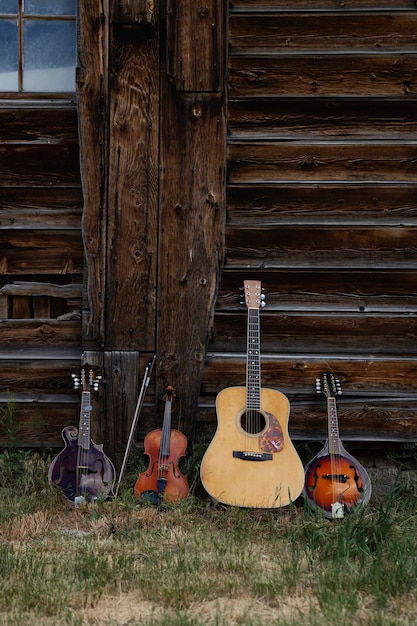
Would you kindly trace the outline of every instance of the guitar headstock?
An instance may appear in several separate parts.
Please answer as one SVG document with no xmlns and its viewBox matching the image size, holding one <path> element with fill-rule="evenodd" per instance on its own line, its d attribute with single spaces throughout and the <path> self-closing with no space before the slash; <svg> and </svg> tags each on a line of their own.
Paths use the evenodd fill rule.
<svg viewBox="0 0 417 626">
<path fill-rule="evenodd" d="M 257 309 L 265 306 L 265 296 L 262 292 L 263 290 L 260 281 L 250 280 L 245 280 L 244 283 L 244 293 L 245 303 L 248 308 Z"/>
<path fill-rule="evenodd" d="M 74 389 L 80 389 L 83 391 L 92 391 L 97 392 L 99 387 L 100 381 L 102 380 L 102 376 L 98 374 L 100 370 L 97 366 L 92 366 L 87 363 L 82 366 L 79 376 L 78 374 L 72 374 Z"/>
<path fill-rule="evenodd" d="M 333 373 L 327 372 L 323 372 L 321 378 L 316 379 L 316 393 L 322 393 L 328 398 L 334 398 L 342 393 L 340 380 Z"/>
</svg>

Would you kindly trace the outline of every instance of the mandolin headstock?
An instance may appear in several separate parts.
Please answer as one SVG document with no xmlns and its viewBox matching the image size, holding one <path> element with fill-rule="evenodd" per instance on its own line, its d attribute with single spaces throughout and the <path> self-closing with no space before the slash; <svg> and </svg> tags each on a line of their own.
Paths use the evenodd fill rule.
<svg viewBox="0 0 417 626">
<path fill-rule="evenodd" d="M 90 391 L 97 392 L 99 388 L 100 383 L 103 377 L 99 374 L 100 370 L 97 366 L 93 366 L 87 363 L 82 366 L 79 374 L 72 374 L 74 389 L 78 390 L 80 389 L 84 392 Z"/>
<path fill-rule="evenodd" d="M 316 393 L 322 393 L 328 398 L 334 398 L 342 393 L 340 380 L 334 374 L 330 372 L 323 372 L 321 378 L 316 378 Z"/>
</svg>

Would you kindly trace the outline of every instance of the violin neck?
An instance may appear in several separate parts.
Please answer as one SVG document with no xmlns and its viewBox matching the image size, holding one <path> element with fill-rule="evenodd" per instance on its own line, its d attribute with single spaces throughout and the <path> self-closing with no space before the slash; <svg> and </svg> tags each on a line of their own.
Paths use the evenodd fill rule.
<svg viewBox="0 0 417 626">
<path fill-rule="evenodd" d="M 79 426 L 78 437 L 78 446 L 86 450 L 90 449 L 90 420 L 92 407 L 91 404 L 91 393 L 87 391 L 82 391 L 81 405 Z"/>
</svg>

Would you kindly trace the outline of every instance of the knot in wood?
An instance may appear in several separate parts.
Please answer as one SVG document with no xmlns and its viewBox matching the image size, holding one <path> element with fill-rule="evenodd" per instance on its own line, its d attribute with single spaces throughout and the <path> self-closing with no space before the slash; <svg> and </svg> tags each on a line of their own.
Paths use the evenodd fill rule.
<svg viewBox="0 0 417 626">
<path fill-rule="evenodd" d="M 202 106 L 200 105 L 194 105 L 192 109 L 192 113 L 195 118 L 198 118 L 202 116 Z"/>
<path fill-rule="evenodd" d="M 304 155 L 298 160 L 297 165 L 299 169 L 313 169 L 317 167 L 320 167 L 318 166 L 324 162 L 318 160 L 315 156 L 309 155 Z"/>
</svg>

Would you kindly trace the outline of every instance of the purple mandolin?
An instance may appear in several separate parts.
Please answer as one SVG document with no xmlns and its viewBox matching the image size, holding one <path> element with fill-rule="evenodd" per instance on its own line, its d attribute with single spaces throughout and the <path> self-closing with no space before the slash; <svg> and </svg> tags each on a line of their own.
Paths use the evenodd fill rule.
<svg viewBox="0 0 417 626">
<path fill-rule="evenodd" d="M 94 500 L 98 498 L 104 499 L 114 497 L 113 488 L 116 474 L 113 464 L 103 451 L 103 446 L 95 444 L 90 437 L 90 419 L 92 410 L 91 401 L 91 390 L 97 391 L 100 379 L 95 368 L 87 364 L 82 367 L 81 374 L 81 381 L 77 376 L 73 375 L 75 389 L 81 387 L 82 391 L 79 427 L 69 426 L 62 430 L 62 437 L 65 444 L 64 448 L 51 463 L 48 474 L 50 484 L 60 487 L 64 492 L 67 498 L 77 504 L 81 502 Z"/>
</svg>

